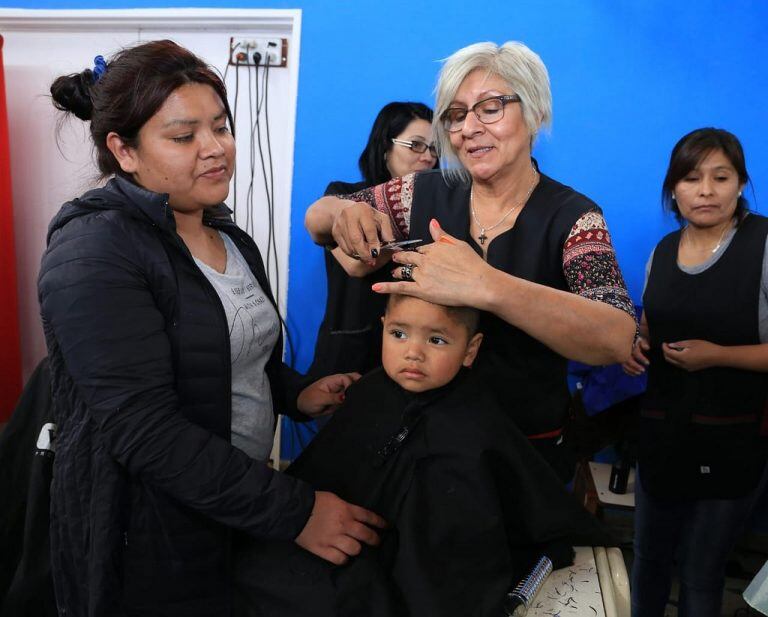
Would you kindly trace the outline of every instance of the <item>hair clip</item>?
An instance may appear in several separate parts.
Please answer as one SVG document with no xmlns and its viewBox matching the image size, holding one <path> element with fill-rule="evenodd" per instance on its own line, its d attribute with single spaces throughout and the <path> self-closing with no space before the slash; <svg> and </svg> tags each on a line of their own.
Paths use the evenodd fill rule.
<svg viewBox="0 0 768 617">
<path fill-rule="evenodd" d="M 102 76 L 103 76 L 107 69 L 107 63 L 102 55 L 97 55 L 94 59 L 94 67 L 92 71 L 94 83 L 99 81 Z"/>
</svg>

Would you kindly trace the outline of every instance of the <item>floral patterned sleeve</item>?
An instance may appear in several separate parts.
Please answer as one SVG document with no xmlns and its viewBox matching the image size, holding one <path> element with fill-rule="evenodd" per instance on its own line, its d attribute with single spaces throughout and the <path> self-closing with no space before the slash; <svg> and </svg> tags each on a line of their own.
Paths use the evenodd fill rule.
<svg viewBox="0 0 768 617">
<path fill-rule="evenodd" d="M 394 178 L 388 182 L 364 189 L 348 195 L 343 195 L 344 199 L 366 203 L 388 216 L 397 241 L 409 238 L 411 206 L 413 199 L 413 191 L 415 180 L 415 173 L 402 177 Z"/>
<path fill-rule="evenodd" d="M 592 211 L 582 215 L 573 226 L 564 245 L 563 254 L 563 270 L 571 292 L 590 299 L 603 302 L 626 312 L 636 321 L 634 306 L 630 298 L 622 275 L 618 265 L 605 220 L 601 213 Z"/>
</svg>

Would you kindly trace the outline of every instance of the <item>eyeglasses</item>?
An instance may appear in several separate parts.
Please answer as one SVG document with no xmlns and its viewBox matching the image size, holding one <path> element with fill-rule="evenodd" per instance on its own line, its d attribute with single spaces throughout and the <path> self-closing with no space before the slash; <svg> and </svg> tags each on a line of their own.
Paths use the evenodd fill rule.
<svg viewBox="0 0 768 617">
<path fill-rule="evenodd" d="M 432 157 L 437 158 L 437 151 L 435 146 L 419 140 L 405 140 L 394 138 L 392 138 L 391 142 L 408 148 L 414 152 L 420 154 L 424 153 L 428 149 Z"/>
<path fill-rule="evenodd" d="M 459 107 L 451 107 L 445 110 L 441 116 L 443 127 L 449 132 L 457 132 L 463 129 L 464 123 L 469 111 L 473 112 L 481 123 L 486 124 L 491 124 L 497 122 L 503 118 L 504 112 L 504 108 L 508 103 L 517 102 L 521 102 L 520 96 L 516 94 L 511 95 L 502 95 L 490 97 L 482 100 L 473 105 L 470 109 Z"/>
</svg>

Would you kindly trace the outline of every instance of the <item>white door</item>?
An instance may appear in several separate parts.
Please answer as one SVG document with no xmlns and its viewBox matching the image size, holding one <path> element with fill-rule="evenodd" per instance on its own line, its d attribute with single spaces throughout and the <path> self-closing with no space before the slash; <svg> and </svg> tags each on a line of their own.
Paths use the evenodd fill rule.
<svg viewBox="0 0 768 617">
<path fill-rule="evenodd" d="M 228 205 L 236 208 L 236 222 L 253 236 L 262 252 L 283 316 L 286 310 L 291 190 L 298 73 L 301 10 L 203 9 L 171 9 L 52 11 L 0 9 L 0 32 L 6 41 L 3 49 L 9 120 L 23 371 L 25 380 L 46 352 L 39 320 L 36 283 L 48 223 L 63 203 L 93 186 L 97 175 L 90 144 L 87 124 L 78 120 L 63 122 L 51 103 L 49 88 L 55 77 L 93 67 L 93 58 L 98 54 L 108 57 L 120 48 L 141 41 L 169 38 L 193 51 L 225 74 L 231 107 L 236 113 L 237 165 L 236 190 L 231 190 Z M 265 68 L 228 66 L 231 36 L 238 40 L 286 39 L 286 67 Z M 252 130 L 256 120 L 257 90 L 262 102 L 257 130 Z"/>
</svg>

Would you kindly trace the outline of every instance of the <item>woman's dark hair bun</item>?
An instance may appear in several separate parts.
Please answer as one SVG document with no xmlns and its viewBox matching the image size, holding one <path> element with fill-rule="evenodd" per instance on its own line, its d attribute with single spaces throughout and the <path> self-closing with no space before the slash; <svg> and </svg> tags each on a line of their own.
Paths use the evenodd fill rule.
<svg viewBox="0 0 768 617">
<path fill-rule="evenodd" d="M 81 120 L 88 121 L 92 118 L 93 104 L 90 93 L 90 89 L 94 83 L 94 75 L 90 69 L 86 69 L 80 73 L 58 77 L 49 88 L 56 108 L 62 111 L 72 113 Z"/>
<path fill-rule="evenodd" d="M 234 125 L 225 86 L 220 76 L 201 59 L 188 50 L 169 40 L 157 40 L 122 49 L 110 57 L 109 62 L 99 54 L 94 59 L 94 68 L 85 70 L 80 73 L 58 77 L 52 84 L 50 89 L 54 106 L 61 111 L 72 114 L 87 122 L 96 153 L 96 163 L 103 178 L 118 174 L 132 180 L 132 175 L 124 171 L 107 144 L 110 133 L 115 133 L 126 147 L 137 148 L 140 131 L 179 87 L 195 83 L 210 87 L 218 96 L 224 108 L 230 127 Z"/>
</svg>

